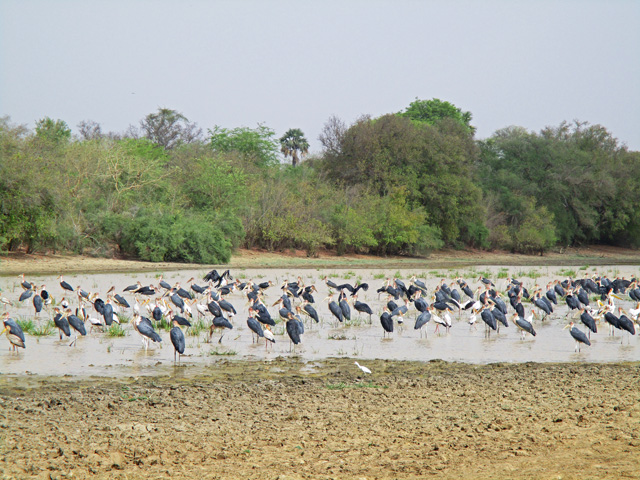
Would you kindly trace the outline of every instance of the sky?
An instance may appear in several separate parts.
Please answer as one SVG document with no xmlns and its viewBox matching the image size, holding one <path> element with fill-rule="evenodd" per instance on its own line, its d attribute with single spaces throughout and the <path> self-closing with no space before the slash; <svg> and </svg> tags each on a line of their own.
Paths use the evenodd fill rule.
<svg viewBox="0 0 640 480">
<path fill-rule="evenodd" d="M 10 115 L 12 122 L 34 127 L 35 121 L 46 116 L 64 120 L 76 132 L 79 121 L 92 120 L 101 124 L 103 131 L 122 132 L 159 108 L 175 109 L 206 130 L 217 125 L 227 128 L 269 126 L 280 136 L 290 128 L 302 128 L 314 153 L 322 150 L 318 137 L 326 121 L 334 114 L 349 125 L 362 115 L 378 116 L 404 110 L 414 99 L 440 98 L 472 113 L 477 138 L 487 138 L 497 130 L 514 125 L 538 132 L 545 127 L 576 120 L 602 125 L 631 150 L 640 150 L 640 0 L 470 0 L 393 0 L 322 0 L 171 1 L 157 0 L 0 0 L 0 116 Z"/>
</svg>

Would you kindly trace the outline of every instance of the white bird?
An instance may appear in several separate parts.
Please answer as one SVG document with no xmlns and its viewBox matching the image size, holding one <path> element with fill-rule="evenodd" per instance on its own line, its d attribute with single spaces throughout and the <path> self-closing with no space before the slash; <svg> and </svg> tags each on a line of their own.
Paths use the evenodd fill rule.
<svg viewBox="0 0 640 480">
<path fill-rule="evenodd" d="M 370 369 L 366 367 L 361 365 L 356 361 L 354 362 L 364 373 L 369 374 L 371 374 L 372 373 Z"/>
<path fill-rule="evenodd" d="M 204 305 L 199 303 L 197 304 L 196 305 L 197 311 L 199 312 L 200 316 L 206 316 L 208 311 L 208 309 L 207 305 Z"/>
<path fill-rule="evenodd" d="M 269 325 L 266 325 L 263 331 L 264 336 L 265 340 L 265 346 L 268 351 L 268 348 L 269 342 L 274 343 L 275 343 L 275 337 L 273 333 L 271 332 L 270 327 Z"/>
</svg>

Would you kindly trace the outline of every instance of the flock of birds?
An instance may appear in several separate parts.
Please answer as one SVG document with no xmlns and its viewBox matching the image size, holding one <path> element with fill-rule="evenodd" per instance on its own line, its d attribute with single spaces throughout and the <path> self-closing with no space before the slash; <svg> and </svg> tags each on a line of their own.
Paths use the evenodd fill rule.
<svg viewBox="0 0 640 480">
<path fill-rule="evenodd" d="M 45 285 L 37 286 L 20 275 L 22 291 L 18 299 L 19 304 L 31 298 L 36 317 L 44 310 L 51 311 L 60 338 L 75 336 L 70 346 L 76 345 L 78 337 L 87 335 L 86 327 L 102 329 L 120 321 L 118 314 L 132 310 L 132 328 L 139 334 L 145 350 L 152 343 L 163 342 L 155 325 L 163 319 L 171 324 L 169 336 L 174 349 L 174 362 L 184 353 L 186 344 L 183 328 L 190 328 L 194 315 L 210 319 L 209 342 L 217 332 L 221 343 L 225 333 L 233 328 L 233 319 L 238 313 L 228 297 L 240 293 L 248 302 L 248 317 L 246 321 L 254 342 L 264 339 L 266 350 L 277 340 L 272 330 L 279 318 L 285 323 L 285 330 L 294 349 L 305 332 L 305 316 L 317 323 L 321 321 L 313 294 L 318 292 L 315 285 L 305 285 L 301 277 L 294 281 L 281 283 L 278 301 L 269 306 L 279 308 L 275 320 L 265 299 L 267 290 L 275 288 L 273 281 L 260 282 L 234 280 L 228 269 L 222 273 L 212 270 L 204 276 L 202 286 L 190 278 L 187 289 L 176 283 L 171 285 L 160 277 L 157 285 L 142 285 L 139 281 L 117 293 L 114 286 L 107 293 L 105 299 L 78 286 L 74 288 L 59 275 L 60 287 L 65 295 L 57 306 Z M 509 321 L 520 329 L 523 341 L 526 335 L 536 336 L 534 322 L 547 320 L 562 302 L 566 303 L 569 333 L 575 341 L 575 350 L 580 351 L 581 345 L 590 346 L 590 333 L 597 333 L 599 323 L 604 322 L 613 336 L 616 329 L 635 336 L 635 324 L 640 323 L 640 288 L 638 279 L 610 278 L 604 276 L 586 276 L 581 279 L 554 280 L 543 288 L 536 284 L 530 293 L 521 281 L 507 277 L 504 292 L 499 291 L 489 278 L 478 277 L 479 286 L 474 290 L 460 277 L 449 283 L 443 278 L 431 293 L 425 283 L 414 276 L 406 283 L 398 278 L 388 278 L 376 291 L 378 297 L 385 295 L 387 300 L 379 317 L 384 336 L 389 335 L 415 311 L 414 329 L 423 335 L 428 324 L 433 321 L 437 333 L 442 327 L 448 334 L 456 315 L 474 327 L 479 319 L 484 323 L 486 335 L 509 325 Z M 369 287 L 367 283 L 338 284 L 324 277 L 329 293 L 326 299 L 329 314 L 339 322 L 351 320 L 352 310 L 369 317 L 369 323 L 374 313 L 369 305 L 358 299 L 360 292 L 367 292 Z M 4 330 L 13 350 L 26 347 L 25 334 L 7 310 L 3 315 Z M 614 301 L 622 300 L 626 295 L 636 306 L 626 311 Z M 75 310 L 65 296 L 76 295 Z M 7 307 L 14 306 L 11 301 L 2 296 L 1 301 Z M 584 331 L 578 328 L 573 320 L 579 320 L 584 327 Z M 368 368 L 358 365 L 365 374 Z"/>
</svg>

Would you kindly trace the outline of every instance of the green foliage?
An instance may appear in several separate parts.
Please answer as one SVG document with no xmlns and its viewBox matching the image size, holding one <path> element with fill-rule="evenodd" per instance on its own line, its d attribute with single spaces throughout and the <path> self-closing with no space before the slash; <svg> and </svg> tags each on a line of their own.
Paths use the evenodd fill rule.
<svg viewBox="0 0 640 480">
<path fill-rule="evenodd" d="M 120 324 L 114 323 L 106 330 L 107 337 L 123 337 L 127 335 L 127 332 Z"/>
<path fill-rule="evenodd" d="M 522 229 L 517 238 L 512 236 L 514 248 L 533 252 L 540 246 L 547 248 L 557 240 L 562 245 L 590 243 L 634 244 L 640 231 L 640 214 L 636 200 L 640 191 L 640 157 L 637 152 L 628 152 L 626 147 L 620 147 L 608 131 L 600 126 L 576 122 L 573 126 L 565 123 L 555 128 L 548 127 L 539 134 L 530 133 L 521 128 L 513 127 L 497 131 L 491 138 L 481 144 L 481 164 L 479 180 L 491 206 L 488 216 L 497 220 L 496 224 Z M 533 231 L 540 226 L 538 218 L 531 217 L 527 226 L 523 225 L 522 210 L 528 208 L 526 204 L 533 198 L 549 212 L 538 216 L 552 218 L 553 232 L 546 228 L 541 234 Z"/>
<path fill-rule="evenodd" d="M 459 108 L 449 102 L 434 98 L 430 100 L 420 100 L 417 98 L 400 115 L 408 118 L 416 122 L 432 125 L 436 124 L 444 119 L 451 119 L 463 126 L 471 135 L 476 131 L 470 124 L 473 115 L 469 112 L 464 112 Z"/>
<path fill-rule="evenodd" d="M 239 219 L 230 225 L 218 221 L 216 215 L 208 216 L 192 214 L 179 214 L 163 212 L 154 212 L 147 210 L 141 210 L 133 218 L 129 219 L 122 217 L 118 220 L 121 231 L 119 243 L 122 252 L 133 257 L 155 262 L 166 261 L 197 263 L 225 263 L 229 261 L 231 254 L 232 243 L 226 234 L 240 236 L 239 232 L 232 230 L 241 228 Z M 228 228 L 232 231 L 224 232 L 224 228 Z"/>
<path fill-rule="evenodd" d="M 59 119 L 55 121 L 49 117 L 45 117 L 36 122 L 36 136 L 41 139 L 56 144 L 64 143 L 69 141 L 71 137 L 71 131 L 66 122 Z"/>
<path fill-rule="evenodd" d="M 410 211 L 421 212 L 423 224 L 432 227 L 424 231 L 427 244 L 436 245 L 430 240 L 437 235 L 447 244 L 455 244 L 463 236 L 479 244 L 483 243 L 486 236 L 481 227 L 484 223 L 484 213 L 481 203 L 481 190 L 473 183 L 474 161 L 478 153 L 470 136 L 463 131 L 457 130 L 442 122 L 436 126 L 412 123 L 409 119 L 395 115 L 386 115 L 374 120 L 367 118 L 360 119 L 339 137 L 340 148 L 327 153 L 321 166 L 323 172 L 336 183 L 362 187 L 381 198 L 387 197 L 402 188 L 406 200 L 403 205 Z"/>
<path fill-rule="evenodd" d="M 83 122 L 80 139 L 72 139 L 64 121 L 45 118 L 39 121 L 35 132 L 10 124 L 8 117 L 0 117 L 0 251 L 66 251 L 96 255 L 124 255 L 151 261 L 222 263 L 229 260 L 232 249 L 242 246 L 279 250 L 302 249 L 314 256 L 323 248 L 335 248 L 339 254 L 353 252 L 380 254 L 423 254 L 446 245 L 453 247 L 497 248 L 526 253 L 541 253 L 556 245 L 602 242 L 640 247 L 640 152 L 630 152 L 603 128 L 579 123 L 544 129 L 538 135 L 516 127 L 501 130 L 485 141 L 474 142 L 470 114 L 437 99 L 422 101 L 416 99 L 403 113 L 361 118 L 349 127 L 336 118 L 330 119 L 321 135 L 323 154 L 297 165 L 310 146 L 299 129 L 290 130 L 278 141 L 269 127 L 227 129 L 214 126 L 207 144 L 200 142 L 198 128 L 177 111 L 161 109 L 141 122 L 146 139 L 103 135 L 95 124 Z M 279 164 L 279 149 L 293 160 L 294 166 Z"/>
<path fill-rule="evenodd" d="M 243 127 L 228 129 L 218 126 L 209 130 L 210 140 L 210 146 L 213 151 L 217 153 L 230 153 L 235 152 L 241 155 L 249 163 L 261 167 L 272 166 L 278 164 L 278 144 L 275 138 L 275 133 L 272 129 L 260 124 L 254 129 Z"/>
</svg>

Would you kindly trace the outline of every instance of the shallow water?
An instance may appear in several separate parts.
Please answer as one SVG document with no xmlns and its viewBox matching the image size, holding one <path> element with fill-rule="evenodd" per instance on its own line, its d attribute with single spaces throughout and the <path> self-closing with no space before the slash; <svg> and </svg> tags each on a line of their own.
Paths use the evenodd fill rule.
<svg viewBox="0 0 640 480">
<path fill-rule="evenodd" d="M 530 291 L 537 282 L 544 287 L 549 280 L 566 278 L 567 274 L 579 277 L 596 272 L 596 268 L 538 267 L 514 267 L 509 269 L 480 266 L 474 269 L 466 268 L 436 271 L 367 269 L 295 270 L 271 269 L 238 269 L 231 273 L 243 281 L 251 279 L 257 282 L 272 280 L 277 285 L 268 289 L 265 304 L 272 305 L 282 293 L 279 287 L 284 280 L 293 281 L 300 275 L 306 284 L 315 284 L 319 291 L 314 295 L 321 322 L 313 325 L 307 317 L 302 342 L 291 353 L 289 340 L 281 323 L 275 327 L 276 343 L 266 352 L 264 341 L 252 344 L 252 335 L 246 324 L 248 306 L 242 293 L 234 292 L 227 298 L 239 312 L 232 320 L 235 329 L 226 333 L 219 344 L 217 334 L 209 344 L 207 330 L 197 337 L 186 335 L 187 348 L 181 362 L 182 372 L 194 372 L 218 367 L 221 360 L 267 360 L 294 355 L 305 361 L 317 361 L 330 357 L 350 357 L 356 360 L 378 359 L 426 361 L 436 359 L 480 364 L 498 362 L 611 362 L 640 360 L 639 338 L 617 330 L 613 336 L 608 334 L 608 325 L 601 323 L 597 334 L 591 334 L 591 347 L 583 346 L 580 353 L 573 352 L 575 344 L 568 331 L 563 329 L 567 307 L 562 299 L 551 318 L 533 323 L 538 336 L 521 338 L 520 331 L 512 325 L 488 336 L 480 318 L 474 327 L 467 324 L 468 313 L 456 314 L 450 332 L 434 333 L 435 325 L 431 321 L 426 328 L 426 339 L 413 327 L 416 315 L 415 309 L 409 311 L 402 325 L 395 324 L 395 332 L 384 339 L 379 317 L 387 295 L 379 298 L 375 290 L 382 285 L 387 277 L 400 277 L 407 284 L 414 273 L 428 285 L 430 294 L 442 278 L 452 281 L 459 275 L 466 279 L 473 291 L 479 286 L 479 274 L 489 274 L 499 290 L 504 290 L 506 273 L 521 280 Z M 77 346 L 70 347 L 70 339 L 59 340 L 58 333 L 44 337 L 26 336 L 27 349 L 12 353 L 7 338 L 0 339 L 0 373 L 9 374 L 127 376 L 153 375 L 162 372 L 174 372 L 173 351 L 168 332 L 160 332 L 164 342 L 145 351 L 138 335 L 129 324 L 124 324 L 127 336 L 112 338 L 96 330 L 77 340 Z M 324 300 L 329 290 L 322 279 L 326 274 L 337 283 L 367 282 L 371 286 L 368 292 L 360 292 L 359 300 L 368 303 L 374 312 L 371 325 L 367 316 L 358 316 L 352 307 L 352 321 L 341 325 L 332 317 Z M 158 283 L 158 274 L 109 274 L 65 275 L 64 279 L 74 287 L 80 285 L 87 291 L 100 293 L 103 300 L 112 284 L 120 294 L 126 286 L 140 280 L 143 285 Z M 31 298 L 18 305 L 17 300 L 22 291 L 19 278 L 0 277 L 1 295 L 14 303 L 6 308 L 14 319 L 36 319 Z M 38 285 L 44 285 L 58 303 L 64 295 L 56 276 L 40 276 L 26 279 Z M 597 272 L 613 278 L 617 275 L 629 278 L 638 274 L 639 266 L 598 266 Z M 165 280 L 172 284 L 179 281 L 184 286 L 190 277 L 203 278 L 204 270 L 163 272 Z M 617 304 L 627 309 L 634 303 L 624 294 Z M 41 313 L 36 321 L 42 323 L 53 316 L 51 311 Z M 77 306 L 77 296 L 66 296 L 72 307 Z M 272 318 L 277 318 L 278 307 L 270 307 Z M 124 295 L 132 305 L 134 296 Z M 131 317 L 131 310 L 123 313 Z M 86 308 L 96 315 L 92 307 Z"/>
</svg>

